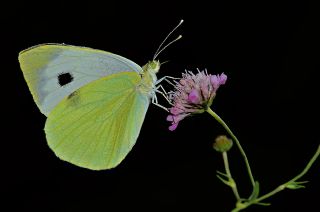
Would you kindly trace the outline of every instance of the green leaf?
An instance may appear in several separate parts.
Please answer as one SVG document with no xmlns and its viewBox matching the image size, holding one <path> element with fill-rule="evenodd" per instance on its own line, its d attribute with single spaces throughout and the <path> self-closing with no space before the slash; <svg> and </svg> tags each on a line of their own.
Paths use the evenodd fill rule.
<svg viewBox="0 0 320 212">
<path fill-rule="evenodd" d="M 219 179 L 225 184 L 229 186 L 231 186 L 229 181 L 228 181 L 224 179 L 220 176 L 218 174 L 216 175 L 218 179 Z"/>
<path fill-rule="evenodd" d="M 216 175 L 218 178 L 219 179 L 225 184 L 231 187 L 234 187 L 235 185 L 234 180 L 231 178 L 226 174 L 222 172 L 218 171 L 217 170 L 217 175 Z"/>
<path fill-rule="evenodd" d="M 220 175 L 227 177 L 229 176 L 225 173 L 221 172 L 217 170 L 216 172 Z"/>
<path fill-rule="evenodd" d="M 271 204 L 272 203 L 268 203 L 256 202 L 258 203 L 253 203 L 255 204 L 263 206 L 270 206 Z"/>
<path fill-rule="evenodd" d="M 257 198 L 259 196 L 259 192 L 260 188 L 258 180 L 257 182 L 256 180 L 254 188 L 249 198 L 249 200 L 253 200 Z"/>
<path fill-rule="evenodd" d="M 305 184 L 309 182 L 310 181 L 299 181 L 301 182 L 296 182 L 294 183 L 301 184 Z"/>
<path fill-rule="evenodd" d="M 304 184 L 308 182 L 309 181 L 302 181 L 300 182 L 292 182 L 286 185 L 286 188 L 295 190 L 296 189 L 305 188 L 305 186 L 300 184 Z"/>
</svg>

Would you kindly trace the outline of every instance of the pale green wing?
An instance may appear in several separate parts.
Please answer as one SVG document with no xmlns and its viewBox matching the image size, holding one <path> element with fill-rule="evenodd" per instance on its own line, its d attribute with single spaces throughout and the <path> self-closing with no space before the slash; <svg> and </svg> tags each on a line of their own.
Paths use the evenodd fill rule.
<svg viewBox="0 0 320 212">
<path fill-rule="evenodd" d="M 149 103 L 149 99 L 147 95 L 143 95 L 137 90 L 137 86 L 141 79 L 138 73 L 132 72 L 124 72 L 116 74 L 110 75 L 90 83 L 84 86 L 65 98 L 52 110 L 47 119 L 45 127 L 45 131 L 48 143 L 50 147 L 60 159 L 64 160 L 81 167 L 96 170 L 109 169 L 118 165 L 125 157 L 129 152 L 135 143 L 142 125 Z"/>
<path fill-rule="evenodd" d="M 103 51 L 84 47 L 80 47 L 61 44 L 41 44 L 20 52 L 19 57 L 20 65 L 32 95 L 41 112 L 47 116 L 49 113 L 62 99 L 81 87 L 86 84 L 104 76 L 125 71 L 128 72 L 135 72 L 140 73 L 142 70 L 140 66 L 129 60 L 118 55 Z M 61 77 L 68 78 L 61 82 Z"/>
</svg>

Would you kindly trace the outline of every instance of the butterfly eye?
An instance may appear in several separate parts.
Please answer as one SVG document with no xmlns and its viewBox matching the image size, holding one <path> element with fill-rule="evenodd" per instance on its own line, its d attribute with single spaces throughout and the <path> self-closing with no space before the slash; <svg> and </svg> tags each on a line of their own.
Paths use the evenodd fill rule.
<svg viewBox="0 0 320 212">
<path fill-rule="evenodd" d="M 68 84 L 73 81 L 73 76 L 69 73 L 61 73 L 63 74 L 59 74 L 58 77 L 58 82 L 60 86 L 64 86 L 64 85 Z"/>
</svg>

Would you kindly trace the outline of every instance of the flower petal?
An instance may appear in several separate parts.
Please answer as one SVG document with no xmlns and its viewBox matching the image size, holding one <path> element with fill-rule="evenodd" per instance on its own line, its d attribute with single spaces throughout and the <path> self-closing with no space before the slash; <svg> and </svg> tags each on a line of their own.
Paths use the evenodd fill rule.
<svg viewBox="0 0 320 212">
<path fill-rule="evenodd" d="M 184 111 L 176 106 L 175 106 L 171 108 L 170 109 L 170 113 L 174 115 L 177 115 L 184 112 Z"/>
<path fill-rule="evenodd" d="M 226 75 L 223 73 L 222 73 L 219 78 L 220 78 L 219 83 L 220 85 L 224 85 L 226 83 L 227 79 L 227 75 Z"/>
<path fill-rule="evenodd" d="M 215 75 L 213 75 L 210 77 L 210 81 L 214 89 L 217 89 L 219 86 L 219 80 L 217 76 Z"/>
<path fill-rule="evenodd" d="M 201 97 L 198 91 L 199 90 L 194 89 L 189 93 L 188 97 L 188 101 L 194 104 L 199 104 L 201 101 Z"/>
<path fill-rule="evenodd" d="M 173 131 L 177 128 L 178 124 L 179 123 L 176 123 L 172 124 L 169 128 L 170 131 Z"/>
<path fill-rule="evenodd" d="M 174 120 L 172 115 L 168 115 L 166 119 L 168 121 L 172 122 Z"/>
</svg>

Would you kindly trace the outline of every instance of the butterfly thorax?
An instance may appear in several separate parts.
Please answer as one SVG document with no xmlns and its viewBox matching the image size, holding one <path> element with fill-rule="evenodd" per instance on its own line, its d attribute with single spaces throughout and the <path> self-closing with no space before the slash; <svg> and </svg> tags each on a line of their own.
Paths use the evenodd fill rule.
<svg viewBox="0 0 320 212">
<path fill-rule="evenodd" d="M 147 64 L 142 67 L 143 71 L 141 74 L 141 82 L 139 85 L 139 90 L 143 93 L 151 94 L 154 89 L 155 84 L 157 80 L 156 73 L 159 71 L 160 67 L 160 62 L 155 60 L 151 61 L 150 60 Z"/>
</svg>

